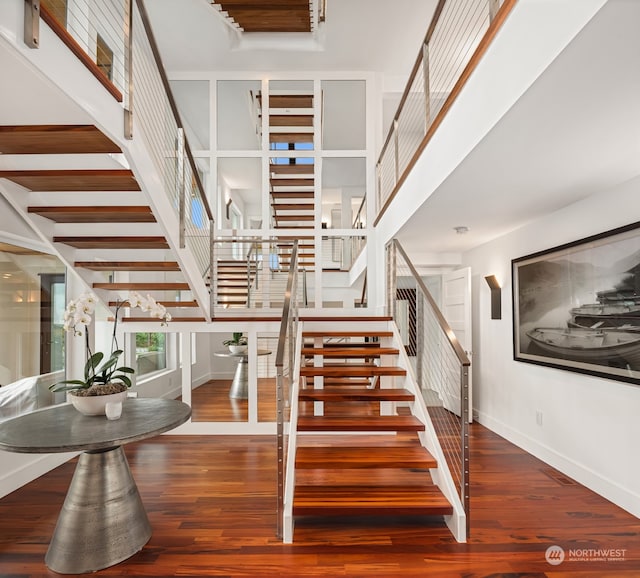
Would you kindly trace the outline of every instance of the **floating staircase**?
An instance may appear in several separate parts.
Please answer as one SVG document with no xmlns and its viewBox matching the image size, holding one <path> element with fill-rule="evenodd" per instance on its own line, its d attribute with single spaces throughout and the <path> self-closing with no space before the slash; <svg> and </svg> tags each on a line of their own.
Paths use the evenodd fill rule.
<svg viewBox="0 0 640 578">
<path fill-rule="evenodd" d="M 431 478 L 431 472 L 438 469 L 438 462 L 424 446 L 425 423 L 415 409 L 417 392 L 407 376 L 406 368 L 399 365 L 400 351 L 394 340 L 394 333 L 386 329 L 388 318 L 371 318 L 367 323 L 358 318 L 340 318 L 304 322 L 300 387 L 297 399 L 297 418 L 292 425 L 296 432 L 291 437 L 295 446 L 295 482 L 289 481 L 292 487 L 290 536 L 285 526 L 285 542 L 293 539 L 293 518 L 303 516 L 450 516 L 455 509 Z M 349 330 L 349 326 L 369 328 Z"/>
<path fill-rule="evenodd" d="M 164 229 L 132 171 L 126 165 L 121 148 L 93 125 L 29 125 L 25 126 L 0 126 L 1 178 L 16 183 L 7 197 L 19 213 L 53 245 L 61 258 L 78 272 L 88 285 L 98 293 L 104 302 L 112 306 L 133 290 L 150 294 L 168 308 L 175 320 L 184 315 L 192 320 L 200 311 L 191 294 L 191 286 L 176 258 Z"/>
</svg>

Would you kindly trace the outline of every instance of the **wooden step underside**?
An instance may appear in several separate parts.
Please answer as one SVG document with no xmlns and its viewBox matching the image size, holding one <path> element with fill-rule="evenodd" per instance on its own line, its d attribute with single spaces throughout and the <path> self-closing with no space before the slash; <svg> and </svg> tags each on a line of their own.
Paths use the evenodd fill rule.
<svg viewBox="0 0 640 578">
<path fill-rule="evenodd" d="M 180 267 L 177 262 L 157 262 L 147 261 L 143 262 L 129 261 L 77 261 L 73 264 L 77 267 L 98 271 L 180 271 Z"/>
<path fill-rule="evenodd" d="M 313 108 L 313 95 L 302 95 L 298 94 L 294 95 L 285 95 L 269 94 L 269 107 L 273 109 L 282 108 L 291 109 L 301 108 L 299 109 Z M 258 93 L 257 98 L 260 103 L 262 103 L 262 95 Z"/>
<path fill-rule="evenodd" d="M 361 469 L 396 468 L 432 469 L 437 467 L 437 460 L 424 448 L 416 444 L 409 446 L 384 446 L 380 447 L 368 446 L 320 446 L 298 447 L 296 453 L 296 468 L 303 469 L 336 468 Z"/>
<path fill-rule="evenodd" d="M 128 223 L 157 222 L 149 206 L 90 206 L 44 207 L 29 206 L 28 213 L 36 214 L 59 223 Z"/>
<path fill-rule="evenodd" d="M 292 186 L 300 187 L 302 186 L 313 187 L 314 183 L 314 178 L 273 178 L 269 181 L 272 187 L 294 187 Z M 288 191 L 274 191 L 275 193 L 284 192 L 290 192 Z M 312 193 L 314 191 L 306 191 Z"/>
<path fill-rule="evenodd" d="M 42 192 L 85 191 L 139 191 L 140 188 L 132 172 L 127 169 L 88 169 L 86 170 L 34 170 L 12 171 L 0 171 L 0 178 L 6 178 L 32 191 Z"/>
<path fill-rule="evenodd" d="M 395 355 L 399 354 L 399 349 L 387 347 L 362 347 L 358 344 L 350 346 L 343 344 L 335 344 L 331 346 L 320 348 L 303 348 L 301 352 L 303 356 L 319 356 L 335 358 L 363 358 L 379 357 L 382 355 Z"/>
<path fill-rule="evenodd" d="M 164 237 L 124 236 L 120 237 L 90 236 L 55 236 L 52 242 L 65 244 L 80 249 L 169 249 L 169 245 Z"/>
<path fill-rule="evenodd" d="M 300 371 L 300 375 L 309 377 L 316 376 L 341 377 L 349 376 L 356 377 L 395 376 L 406 376 L 406 369 L 398 366 L 383 366 L 346 364 L 342 364 L 337 366 L 323 366 L 319 367 L 309 366 L 302 367 Z"/>
<path fill-rule="evenodd" d="M 374 516 L 385 515 L 452 515 L 453 508 L 435 485 L 426 484 L 421 487 L 392 486 L 368 487 L 360 485 L 352 486 L 296 486 L 293 507 L 293 514 L 299 516 L 303 515 L 338 516 L 351 515 L 355 516 L 364 515 Z"/>
<path fill-rule="evenodd" d="M 269 173 L 277 175 L 305 175 L 314 174 L 315 165 L 312 163 L 301 164 L 269 164 Z"/>
<path fill-rule="evenodd" d="M 301 389 L 299 393 L 299 399 L 302 401 L 363 401 L 367 402 L 376 401 L 414 401 L 414 396 L 409 390 L 398 388 L 390 388 L 374 389 L 355 387 L 326 386 L 322 389 L 315 389 L 310 387 Z"/>
<path fill-rule="evenodd" d="M 117 291 L 125 290 L 140 291 L 156 291 L 173 290 L 177 291 L 182 290 L 189 290 L 190 288 L 188 283 L 181 282 L 179 283 L 170 283 L 165 282 L 157 283 L 152 283 L 138 282 L 136 283 L 93 283 L 92 287 L 96 289 L 101 289 Z"/>
<path fill-rule="evenodd" d="M 298 422 L 298 431 L 317 432 L 342 432 L 351 431 L 366 432 L 389 431 L 400 431 L 411 432 L 424 431 L 425 427 L 423 423 L 413 416 L 395 416 L 390 416 L 300 416 Z"/>
<path fill-rule="evenodd" d="M 121 153 L 121 148 L 103 134 L 98 128 L 92 125 L 22 125 L 18 126 L 0 126 L 0 153 L 5 154 L 80 154 Z"/>
</svg>

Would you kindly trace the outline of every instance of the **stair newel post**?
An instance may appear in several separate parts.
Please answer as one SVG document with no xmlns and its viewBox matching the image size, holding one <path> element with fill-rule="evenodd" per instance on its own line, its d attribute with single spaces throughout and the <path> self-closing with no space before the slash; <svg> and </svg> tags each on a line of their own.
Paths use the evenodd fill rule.
<svg viewBox="0 0 640 578">
<path fill-rule="evenodd" d="M 431 121 L 430 84 L 429 50 L 428 42 L 423 44 L 422 55 L 423 79 L 424 86 L 425 108 L 425 135 L 427 134 Z"/>
<path fill-rule="evenodd" d="M 395 167 L 394 180 L 394 187 L 397 185 L 400 179 L 400 170 L 399 147 L 399 123 L 397 117 L 393 122 L 394 151 L 394 163 Z"/>
<path fill-rule="evenodd" d="M 124 6 L 125 12 L 123 22 L 124 48 L 124 71 L 126 83 L 124 114 L 124 133 L 125 139 L 130 140 L 133 138 L 133 94 L 134 90 L 133 71 L 133 0 L 125 0 Z"/>
<path fill-rule="evenodd" d="M 460 393 L 461 407 L 461 439 L 462 463 L 460 497 L 465 512 L 466 528 L 466 537 L 469 538 L 470 528 L 470 498 L 469 493 L 470 487 L 469 472 L 470 474 L 469 456 L 470 452 L 469 445 L 469 365 L 461 365 L 461 376 L 460 383 L 461 389 Z"/>
<path fill-rule="evenodd" d="M 424 315 L 424 299 L 423 294 L 419 287 L 416 287 L 416 379 L 418 387 L 421 391 L 423 388 L 423 351 L 425 340 L 424 334 L 425 330 Z"/>
<path fill-rule="evenodd" d="M 182 250 L 185 248 L 186 218 L 186 209 L 185 188 L 184 184 L 185 178 L 185 168 L 184 164 L 185 156 L 185 149 L 184 130 L 181 128 L 177 128 L 177 145 L 176 149 L 177 161 L 177 169 L 176 186 L 179 199 L 179 246 Z"/>
<path fill-rule="evenodd" d="M 387 247 L 387 312 L 395 321 L 396 315 L 396 296 L 397 274 L 397 252 L 395 242 L 393 239 Z"/>
<path fill-rule="evenodd" d="M 213 320 L 215 315 L 215 287 L 214 285 L 216 276 L 214 270 L 215 257 L 214 228 L 214 222 L 212 218 L 209 222 L 209 260 L 210 258 L 209 269 L 210 280 L 209 287 L 209 314 L 210 320 Z"/>
</svg>

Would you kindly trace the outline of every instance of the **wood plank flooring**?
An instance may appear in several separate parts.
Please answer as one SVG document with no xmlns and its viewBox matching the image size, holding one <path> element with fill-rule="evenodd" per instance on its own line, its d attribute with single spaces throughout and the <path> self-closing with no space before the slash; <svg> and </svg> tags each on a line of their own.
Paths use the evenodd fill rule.
<svg viewBox="0 0 640 578">
<path fill-rule="evenodd" d="M 471 471 L 472 534 L 468 544 L 457 544 L 441 521 L 419 516 L 382 518 L 348 517 L 341 519 L 300 518 L 296 523 L 293 545 L 283 545 L 275 536 L 276 440 L 268 436 L 165 436 L 126 446 L 126 453 L 154 530 L 150 541 L 139 554 L 116 566 L 96 573 L 100 576 L 182 576 L 401 577 L 580 577 L 605 578 L 640 576 L 640 521 L 476 423 L 471 428 Z M 4 578 L 58 576 L 44 566 L 44 556 L 75 465 L 73 460 L 0 500 L 0 575 Z M 614 561 L 569 561 L 569 550 L 623 549 L 622 559 Z M 565 549 L 566 561 L 555 567 L 545 561 L 545 550 L 553 544 Z M 377 435 L 358 442 L 376 446 L 384 443 Z"/>
</svg>

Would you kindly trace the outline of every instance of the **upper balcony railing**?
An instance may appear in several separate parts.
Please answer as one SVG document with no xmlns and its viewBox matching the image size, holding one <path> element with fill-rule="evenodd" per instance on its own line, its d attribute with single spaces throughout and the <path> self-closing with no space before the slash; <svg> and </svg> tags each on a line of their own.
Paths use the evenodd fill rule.
<svg viewBox="0 0 640 578">
<path fill-rule="evenodd" d="M 379 221 L 464 85 L 509 12 L 517 0 L 440 0 L 411 74 L 376 165 L 377 195 L 377 216 L 374 226 Z"/>
<path fill-rule="evenodd" d="M 134 130 L 144 141 L 154 164 L 162 178 L 163 189 L 178 219 L 179 231 L 173 231 L 181 248 L 188 247 L 197 263 L 200 275 L 204 278 L 209 272 L 214 219 L 180 117 L 151 28 L 143 0 L 103 0 L 97 3 L 84 0 L 25 0 L 25 43 L 34 48 L 39 48 L 39 22 L 40 16 L 69 48 L 119 102 L 123 102 L 124 116 L 124 137 L 132 138 Z M 136 105 L 134 116 L 134 88 Z"/>
</svg>

